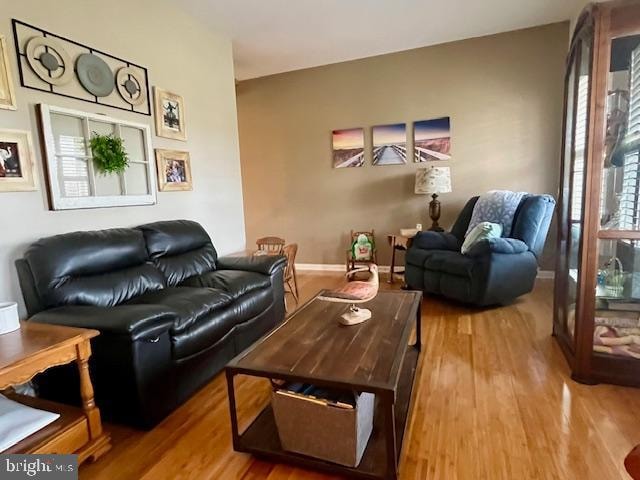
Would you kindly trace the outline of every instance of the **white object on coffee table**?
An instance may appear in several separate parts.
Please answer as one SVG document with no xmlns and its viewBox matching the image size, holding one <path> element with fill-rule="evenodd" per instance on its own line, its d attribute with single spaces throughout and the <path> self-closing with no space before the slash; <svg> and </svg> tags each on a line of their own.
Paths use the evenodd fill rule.
<svg viewBox="0 0 640 480">
<path fill-rule="evenodd" d="M 377 295 L 379 286 L 378 273 L 378 266 L 372 263 L 369 267 L 361 268 L 347 272 L 347 277 L 350 277 L 353 273 L 369 271 L 369 278 L 365 281 L 355 281 L 349 282 L 342 287 L 335 290 L 322 292 L 324 293 L 317 298 L 320 300 L 337 303 L 350 303 L 349 311 L 341 315 L 339 322 L 344 325 L 357 325 L 371 318 L 372 315 L 370 310 L 357 307 L 356 304 L 363 303 L 370 301 Z"/>
<path fill-rule="evenodd" d="M 16 330 L 20 328 L 17 306 L 17 303 L 13 302 L 0 302 L 0 334 L 8 333 Z"/>
<path fill-rule="evenodd" d="M 360 308 L 353 304 L 349 307 L 349 311 L 341 315 L 339 322 L 344 325 L 356 325 L 370 319 L 372 315 L 369 309 Z"/>
</svg>

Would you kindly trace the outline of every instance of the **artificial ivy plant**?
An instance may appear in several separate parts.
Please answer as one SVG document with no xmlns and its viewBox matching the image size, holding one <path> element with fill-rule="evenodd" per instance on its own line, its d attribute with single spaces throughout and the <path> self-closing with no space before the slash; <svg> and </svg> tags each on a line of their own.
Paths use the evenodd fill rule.
<svg viewBox="0 0 640 480">
<path fill-rule="evenodd" d="M 122 139 L 111 134 L 107 135 L 103 135 L 93 132 L 90 141 L 90 147 L 95 165 L 99 172 L 106 174 L 120 174 L 128 167 L 129 161 L 127 153 L 124 147 Z"/>
</svg>

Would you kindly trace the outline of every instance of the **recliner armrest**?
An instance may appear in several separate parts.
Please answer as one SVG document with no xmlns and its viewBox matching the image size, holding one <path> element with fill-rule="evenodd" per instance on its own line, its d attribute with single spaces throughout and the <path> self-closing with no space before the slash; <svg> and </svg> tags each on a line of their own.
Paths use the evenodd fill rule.
<svg viewBox="0 0 640 480">
<path fill-rule="evenodd" d="M 425 231 L 421 232 L 418 232 L 414 238 L 412 243 L 412 247 L 428 250 L 460 250 L 461 244 L 457 237 L 448 232 Z"/>
<path fill-rule="evenodd" d="M 176 317 L 175 313 L 161 305 L 120 305 L 113 307 L 75 306 L 64 306 L 40 312 L 28 320 L 32 322 L 43 323 L 82 328 L 90 328 L 106 333 L 128 336 L 133 340 L 137 340 L 141 338 L 155 337 L 168 330 L 173 324 Z"/>
<path fill-rule="evenodd" d="M 216 268 L 220 270 L 239 270 L 265 274 L 266 275 L 272 275 L 277 269 L 286 267 L 286 257 L 283 255 L 263 255 L 261 256 L 228 256 L 218 258 Z"/>
<path fill-rule="evenodd" d="M 493 238 L 481 240 L 474 244 L 467 253 L 468 256 L 476 257 L 492 253 L 513 254 L 517 254 L 525 252 L 529 250 L 529 248 L 527 244 L 520 240 L 509 238 Z"/>
</svg>

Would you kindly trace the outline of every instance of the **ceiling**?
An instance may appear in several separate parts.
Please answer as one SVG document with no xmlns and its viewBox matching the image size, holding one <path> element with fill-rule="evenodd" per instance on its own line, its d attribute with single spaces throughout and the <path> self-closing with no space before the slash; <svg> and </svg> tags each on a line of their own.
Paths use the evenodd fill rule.
<svg viewBox="0 0 640 480">
<path fill-rule="evenodd" d="M 228 35 L 233 41 L 236 78 L 241 80 L 441 43 L 556 22 L 575 18 L 585 0 L 181 0 L 180 4 L 192 14 L 206 22 L 209 26 Z"/>
</svg>

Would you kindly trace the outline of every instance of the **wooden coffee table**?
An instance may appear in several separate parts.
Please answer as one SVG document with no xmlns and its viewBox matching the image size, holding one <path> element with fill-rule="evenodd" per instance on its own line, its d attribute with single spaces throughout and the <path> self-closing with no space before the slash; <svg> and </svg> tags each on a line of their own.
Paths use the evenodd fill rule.
<svg viewBox="0 0 640 480">
<path fill-rule="evenodd" d="M 373 316 L 368 322 L 354 326 L 343 326 L 338 323 L 338 317 L 347 310 L 348 305 L 321 301 L 315 297 L 299 309 L 282 324 L 231 361 L 226 367 L 233 445 L 235 450 L 300 466 L 358 478 L 381 479 L 396 479 L 404 432 L 410 413 L 411 395 L 421 343 L 421 291 L 381 291 L 375 299 L 362 306 L 371 309 Z M 314 384 L 318 386 L 376 393 L 377 400 L 373 432 L 359 467 L 351 468 L 282 450 L 271 405 L 266 406 L 245 431 L 239 434 L 235 399 L 234 378 L 238 374 Z M 415 326 L 417 339 L 413 345 L 409 345 L 410 336 Z"/>
</svg>

